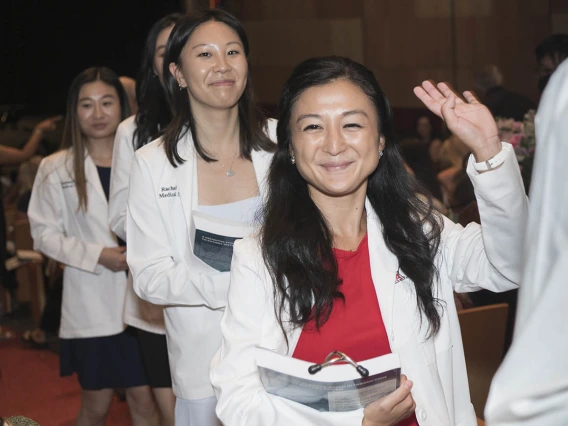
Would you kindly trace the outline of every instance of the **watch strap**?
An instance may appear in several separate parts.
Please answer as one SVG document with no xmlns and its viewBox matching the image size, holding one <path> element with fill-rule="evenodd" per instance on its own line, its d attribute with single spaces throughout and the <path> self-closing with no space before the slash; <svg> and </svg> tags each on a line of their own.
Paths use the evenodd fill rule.
<svg viewBox="0 0 568 426">
<path fill-rule="evenodd" d="M 485 161 L 479 162 L 474 163 L 473 165 L 476 171 L 480 172 L 492 170 L 496 168 L 505 162 L 506 156 L 506 150 L 502 148 L 501 151 L 491 158 Z"/>
</svg>

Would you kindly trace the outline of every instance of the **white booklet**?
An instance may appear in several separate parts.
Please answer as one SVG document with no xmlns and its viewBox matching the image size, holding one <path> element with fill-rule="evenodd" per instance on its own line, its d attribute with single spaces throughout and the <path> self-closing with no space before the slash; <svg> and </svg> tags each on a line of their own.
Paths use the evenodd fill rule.
<svg viewBox="0 0 568 426">
<path fill-rule="evenodd" d="M 314 375 L 310 374 L 308 370 L 312 363 L 277 354 L 267 349 L 256 348 L 256 361 L 263 386 L 268 393 L 278 396 L 303 404 L 319 411 L 345 412 L 363 408 L 370 403 L 389 394 L 398 388 L 400 384 L 400 361 L 397 354 L 390 354 L 357 363 L 369 371 L 368 377 L 362 377 L 352 365 L 346 364 L 338 364 L 327 366 Z"/>
<path fill-rule="evenodd" d="M 232 258 L 234 241 L 245 237 L 251 233 L 252 226 L 245 224 L 217 218 L 201 212 L 193 211 L 192 215 L 193 219 L 191 230 L 191 236 L 193 243 L 194 255 L 211 268 L 220 272 L 225 272 L 229 271 Z"/>
</svg>

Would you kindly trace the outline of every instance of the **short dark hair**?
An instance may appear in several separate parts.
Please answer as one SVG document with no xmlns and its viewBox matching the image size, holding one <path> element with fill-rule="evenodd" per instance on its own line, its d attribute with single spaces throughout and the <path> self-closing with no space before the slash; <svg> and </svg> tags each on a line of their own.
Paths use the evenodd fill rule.
<svg viewBox="0 0 568 426">
<path fill-rule="evenodd" d="M 176 167 L 185 161 L 179 154 L 177 150 L 177 144 L 180 138 L 190 131 L 192 136 L 195 148 L 199 156 L 208 162 L 217 161 L 205 152 L 198 139 L 195 121 L 186 91 L 180 91 L 176 80 L 169 70 L 169 63 L 181 64 L 181 53 L 193 32 L 202 24 L 212 21 L 220 22 L 231 28 L 240 37 L 247 60 L 249 70 L 245 89 L 238 103 L 238 113 L 240 128 L 240 155 L 250 161 L 252 150 L 274 151 L 274 145 L 266 135 L 267 119 L 260 109 L 254 96 L 250 74 L 249 45 L 248 38 L 244 29 L 239 21 L 231 14 L 221 9 L 211 9 L 196 15 L 187 16 L 180 20 L 173 29 L 167 44 L 164 60 L 164 81 L 167 99 L 172 111 L 172 120 L 165 131 L 163 137 L 166 154 L 170 163 Z"/>
<path fill-rule="evenodd" d="M 137 149 L 146 144 L 159 135 L 160 131 L 163 131 L 171 119 L 171 112 L 165 96 L 164 88 L 157 77 L 154 72 L 154 59 L 156 43 L 159 34 L 165 29 L 173 26 L 180 21 L 183 15 L 179 13 L 173 13 L 165 16 L 156 22 L 151 28 L 147 36 L 143 51 L 141 63 L 136 80 L 136 95 L 139 105 L 139 109 L 135 119 L 137 124 L 133 140 L 134 148 Z"/>
<path fill-rule="evenodd" d="M 323 86 L 338 80 L 346 80 L 361 88 L 376 109 L 379 132 L 386 142 L 380 164 L 368 178 L 367 196 L 381 223 L 385 244 L 397 258 L 401 269 L 414 283 L 419 308 L 428 320 L 431 332 L 436 334 L 441 324 L 433 288 L 437 270 L 434 262 L 440 240 L 441 222 L 428 201 L 417 195 L 420 185 L 406 172 L 394 133 L 390 105 L 372 72 L 361 64 L 344 57 L 323 57 L 306 60 L 296 67 L 287 81 L 281 96 L 279 106 L 280 117 L 277 127 L 278 146 L 268 173 L 268 192 L 263 211 L 264 223 L 260 232 L 261 249 L 265 263 L 273 281 L 274 288 L 275 312 L 282 328 L 282 315 L 285 310 L 294 326 L 302 326 L 314 319 L 317 328 L 326 322 L 331 312 L 335 300 L 344 298 L 338 289 L 340 281 L 332 248 L 333 236 L 324 217 L 310 196 L 306 182 L 290 159 L 291 133 L 291 117 L 295 103 L 304 91 L 315 86 Z"/>
<path fill-rule="evenodd" d="M 536 47 L 535 52 L 536 57 L 539 62 L 546 57 L 550 57 L 554 60 L 558 62 L 558 64 L 568 57 L 568 34 L 553 34 L 545 39 Z"/>
</svg>

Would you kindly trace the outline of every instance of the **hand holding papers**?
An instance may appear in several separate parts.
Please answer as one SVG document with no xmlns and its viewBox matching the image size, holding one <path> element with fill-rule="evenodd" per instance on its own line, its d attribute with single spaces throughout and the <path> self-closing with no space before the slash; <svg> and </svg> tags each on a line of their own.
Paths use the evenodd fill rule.
<svg viewBox="0 0 568 426">
<path fill-rule="evenodd" d="M 365 378 L 351 364 L 332 365 L 312 375 L 309 370 L 314 364 L 277 354 L 267 349 L 257 348 L 256 353 L 256 361 L 263 386 L 267 392 L 305 405 L 320 411 L 350 411 L 365 407 L 369 404 L 395 391 L 400 386 L 400 362 L 397 354 L 391 354 L 361 362 L 358 366 L 368 370 L 369 375 Z"/>
</svg>

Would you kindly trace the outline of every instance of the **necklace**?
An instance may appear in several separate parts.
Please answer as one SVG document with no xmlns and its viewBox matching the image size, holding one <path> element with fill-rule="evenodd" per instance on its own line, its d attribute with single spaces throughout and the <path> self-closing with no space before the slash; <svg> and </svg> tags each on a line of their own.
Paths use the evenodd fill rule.
<svg viewBox="0 0 568 426">
<path fill-rule="evenodd" d="M 234 161 L 235 161 L 239 153 L 236 154 L 236 155 L 229 159 L 231 160 L 231 161 L 225 174 L 228 177 L 233 177 L 236 173 L 234 169 L 233 168 Z M 214 164 L 218 164 L 219 167 L 223 169 L 226 167 L 226 162 L 222 159 L 218 159 L 216 163 L 210 163 L 211 165 Z"/>
<path fill-rule="evenodd" d="M 236 158 L 236 155 L 232 160 L 228 170 L 227 169 L 226 175 L 229 177 L 231 177 L 235 175 L 235 172 L 232 167 L 233 167 L 233 164 Z"/>
<path fill-rule="evenodd" d="M 233 177 L 235 175 L 235 171 L 233 170 L 233 166 L 234 162 L 239 154 L 239 152 L 237 152 L 232 158 L 229 166 L 228 169 L 225 174 L 229 177 Z M 221 166 L 224 167 L 224 163 L 221 163 Z"/>
</svg>

